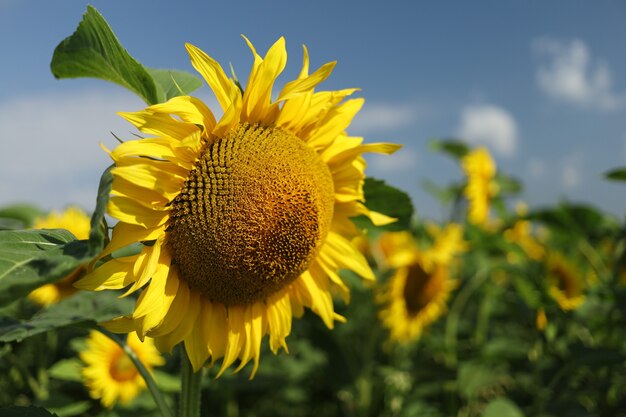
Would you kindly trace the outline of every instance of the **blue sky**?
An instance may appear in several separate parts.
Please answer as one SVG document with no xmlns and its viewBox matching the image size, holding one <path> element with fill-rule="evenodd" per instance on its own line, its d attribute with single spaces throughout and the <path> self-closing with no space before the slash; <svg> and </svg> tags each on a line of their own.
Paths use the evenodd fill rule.
<svg viewBox="0 0 626 417">
<path fill-rule="evenodd" d="M 193 1 L 91 1 L 104 16 L 124 46 L 145 66 L 192 70 L 183 43 L 192 42 L 225 65 L 232 63 L 241 79 L 245 80 L 252 58 L 240 34 L 248 36 L 262 54 L 280 36 L 286 36 L 289 60 L 279 85 L 291 79 L 300 69 L 302 43 L 308 46 L 314 68 L 334 59 L 339 62 L 325 89 L 360 87 L 367 102 L 348 133 L 365 136 L 366 141 L 393 141 L 406 146 L 394 157 L 369 157 L 369 173 L 409 192 L 420 216 L 439 219 L 444 216 L 436 201 L 422 190 L 421 182 L 426 179 L 442 185 L 461 178 L 457 165 L 427 149 L 430 138 L 462 136 L 471 144 L 485 144 L 493 152 L 500 171 L 522 178 L 526 188 L 521 198 L 533 207 L 553 204 L 562 199 L 591 203 L 622 217 L 626 206 L 626 187 L 602 179 L 603 172 L 626 163 L 626 3 L 615 1 L 479 1 L 475 2 L 253 1 L 223 2 Z M 54 46 L 74 31 L 88 3 L 75 0 L 40 2 L 28 0 L 0 0 L 0 50 L 2 54 L 0 101 L 0 206 L 25 200 L 49 209 L 58 209 L 73 203 L 92 210 L 100 172 L 110 163 L 98 143 L 115 146 L 110 132 L 127 137 L 132 129 L 114 113 L 141 109 L 144 103 L 120 87 L 95 80 L 55 80 L 48 69 Z M 196 93 L 212 105 L 214 100 L 206 87 Z"/>
</svg>

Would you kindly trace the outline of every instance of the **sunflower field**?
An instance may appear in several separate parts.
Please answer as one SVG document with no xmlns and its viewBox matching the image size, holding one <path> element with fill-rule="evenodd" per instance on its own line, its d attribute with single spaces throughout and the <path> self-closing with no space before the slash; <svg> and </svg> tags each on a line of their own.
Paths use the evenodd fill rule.
<svg viewBox="0 0 626 417">
<path fill-rule="evenodd" d="M 392 155 L 401 147 L 391 143 L 370 143 L 349 135 L 351 122 L 363 103 L 356 89 L 325 91 L 317 86 L 332 75 L 333 62 L 311 70 L 306 47 L 299 76 L 279 87 L 273 84 L 288 62 L 282 37 L 263 55 L 245 38 L 255 60 L 246 81 L 228 73 L 209 54 L 189 43 L 185 46 L 197 74 L 144 67 L 123 48 L 99 11 L 90 6 L 75 32 L 57 45 L 50 65 L 55 78 L 97 77 L 133 91 L 148 107 L 120 114 L 137 132 L 118 139 L 118 147 L 102 150 L 111 156 L 111 166 L 102 174 L 97 199 L 89 213 L 74 206 L 48 213 L 28 204 L 0 207 L 0 416 L 306 417 L 489 417 L 626 416 L 626 222 L 591 206 L 564 202 L 548 207 L 528 207 L 518 197 L 524 184 L 496 165 L 487 149 L 453 139 L 430 140 L 429 151 L 447 156 L 458 165 L 458 178 L 451 184 L 423 183 L 439 201 L 442 222 L 420 217 L 420 203 L 381 180 L 366 177 L 365 153 Z M 212 89 L 221 108 L 221 117 L 191 93 L 201 87 Z M 606 181 L 626 181 L 626 168 L 607 167 Z"/>
</svg>

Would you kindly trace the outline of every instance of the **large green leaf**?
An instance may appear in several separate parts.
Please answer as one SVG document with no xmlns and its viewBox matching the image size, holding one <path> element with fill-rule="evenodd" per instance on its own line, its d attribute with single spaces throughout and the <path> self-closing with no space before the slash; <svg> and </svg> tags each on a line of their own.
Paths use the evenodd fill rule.
<svg viewBox="0 0 626 417">
<path fill-rule="evenodd" d="M 94 7 L 89 6 L 82 20 L 73 34 L 61 42 L 55 49 L 51 64 L 52 73 L 57 78 L 67 78 L 90 77 L 98 78 L 113 82 L 125 87 L 139 95 L 147 104 L 154 104 L 158 103 L 157 87 L 149 74 L 140 63 L 135 60 L 121 45 L 106 21 Z"/>
<path fill-rule="evenodd" d="M 106 80 L 122 86 L 137 94 L 148 104 L 154 104 L 162 102 L 181 94 L 187 94 L 203 85 L 201 80 L 192 74 L 181 71 L 174 71 L 145 68 L 124 49 L 102 15 L 93 6 L 88 6 L 87 10 L 74 33 L 62 41 L 55 49 L 51 63 L 51 70 L 56 79 L 69 78 L 90 77 Z"/>
<path fill-rule="evenodd" d="M 184 71 L 146 68 L 146 69 L 152 77 L 158 89 L 159 99 L 161 102 L 166 101 L 174 97 L 182 95 L 186 95 L 196 90 L 202 86 L 202 80 L 192 74 Z"/>
<path fill-rule="evenodd" d="M 0 342 L 20 341 L 28 337 L 55 329 L 67 326 L 95 326 L 96 323 L 124 315 L 128 315 L 132 310 L 134 302 L 133 298 L 119 298 L 119 293 L 110 291 L 102 292 L 80 292 L 36 313 L 31 319 L 24 321 L 6 320 L 0 321 Z"/>
<path fill-rule="evenodd" d="M 71 272 L 87 259 L 87 245 L 85 241 L 78 241 L 69 231 L 61 229 L 41 230 L 0 231 L 0 306 L 7 304 L 27 294 L 34 289 L 44 284 L 53 282 L 65 276 Z"/>
</svg>

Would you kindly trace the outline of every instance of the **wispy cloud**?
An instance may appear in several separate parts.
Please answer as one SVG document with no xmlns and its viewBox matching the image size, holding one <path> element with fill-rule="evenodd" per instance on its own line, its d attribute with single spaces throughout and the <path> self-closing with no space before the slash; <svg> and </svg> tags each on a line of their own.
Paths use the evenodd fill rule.
<svg viewBox="0 0 626 417">
<path fill-rule="evenodd" d="M 381 103 L 374 103 L 366 102 L 362 110 L 358 113 L 350 127 L 350 132 L 360 134 L 401 129 L 413 124 L 424 114 L 425 110 L 413 105 L 396 105 Z"/>
<path fill-rule="evenodd" d="M 484 144 L 491 148 L 496 152 L 503 156 L 511 156 L 517 148 L 517 125 L 512 115 L 507 111 L 499 106 L 482 104 L 468 106 L 462 110 L 460 127 L 457 132 L 458 136 L 472 144 Z"/>
<path fill-rule="evenodd" d="M 538 38 L 533 43 L 533 49 L 539 56 L 547 58 L 547 62 L 539 67 L 536 74 L 536 79 L 539 87 L 552 98 L 568 103 L 605 110 L 611 110 L 622 107 L 626 103 L 624 93 L 616 93 L 613 88 L 613 80 L 610 68 L 606 62 L 594 59 L 589 48 L 583 41 L 576 39 L 566 42 L 562 42 L 549 38 Z"/>
<path fill-rule="evenodd" d="M 0 157 L 0 205 L 18 201 L 31 202 L 46 208 L 61 208 L 69 204 L 78 204 L 90 210 L 94 205 L 99 175 L 111 162 L 99 146 L 100 141 L 114 147 L 115 141 L 110 134 L 111 130 L 124 137 L 134 129 L 117 115 L 116 111 L 140 109 L 144 104 L 129 94 L 90 91 L 70 94 L 23 97 L 0 103 L 0 139 L 2 146 Z"/>
</svg>

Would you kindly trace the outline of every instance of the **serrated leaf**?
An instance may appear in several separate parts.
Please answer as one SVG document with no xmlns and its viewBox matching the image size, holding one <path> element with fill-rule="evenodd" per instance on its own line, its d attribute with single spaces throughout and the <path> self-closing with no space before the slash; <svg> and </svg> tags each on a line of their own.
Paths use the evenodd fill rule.
<svg viewBox="0 0 626 417">
<path fill-rule="evenodd" d="M 56 79 L 67 78 L 90 77 L 106 80 L 122 86 L 137 94 L 148 104 L 155 104 L 159 102 L 158 91 L 154 82 L 148 71 L 124 49 L 106 21 L 94 7 L 88 6 L 82 20 L 73 34 L 62 41 L 55 49 L 51 63 L 51 70 Z"/>
<path fill-rule="evenodd" d="M 51 412 L 43 408 L 31 406 L 27 407 L 11 406 L 10 407 L 0 408 L 0 417 L 58 417 L 58 415 Z"/>
<path fill-rule="evenodd" d="M 131 298 L 120 298 L 118 292 L 106 291 L 104 292 L 80 292 L 36 313 L 30 320 L 22 321 L 8 321 L 0 322 L 0 342 L 7 342 L 20 341 L 28 337 L 55 329 L 68 326 L 94 326 L 99 322 L 105 321 L 117 317 L 129 314 L 132 310 L 134 302 Z"/>
<path fill-rule="evenodd" d="M 456 139 L 435 139 L 430 141 L 429 146 L 431 150 L 443 153 L 453 157 L 453 158 L 458 159 L 462 158 L 469 152 L 469 148 L 463 141 Z"/>
<path fill-rule="evenodd" d="M 604 174 L 606 178 L 611 180 L 626 181 L 626 168 L 617 168 L 619 169 L 614 169 Z"/>
<path fill-rule="evenodd" d="M 109 199 L 112 186 L 113 178 L 110 170 L 115 166 L 111 164 L 103 173 L 100 179 L 96 202 L 96 206 L 91 218 L 89 238 L 88 249 L 90 255 L 95 256 L 100 252 L 107 243 L 108 235 L 107 225 L 105 219 L 106 210 Z"/>
<path fill-rule="evenodd" d="M 86 241 L 78 241 L 69 231 L 61 229 L 41 230 L 0 231 L 0 306 L 5 305 L 27 294 L 34 289 L 44 284 L 52 282 L 62 278 L 71 272 L 87 259 L 87 246 Z"/>
<path fill-rule="evenodd" d="M 509 399 L 500 397 L 493 400 L 489 402 L 482 413 L 481 417 L 524 417 L 524 413 L 520 410 L 518 406 Z"/>
<path fill-rule="evenodd" d="M 162 102 L 181 95 L 186 95 L 196 90 L 202 86 L 202 80 L 194 75 L 184 71 L 147 68 L 146 69 L 159 89 L 160 98 L 158 99 Z"/>
<path fill-rule="evenodd" d="M 411 223 L 414 211 L 413 205 L 409 196 L 404 192 L 385 183 L 385 181 L 367 177 L 365 181 L 364 188 L 364 192 L 366 205 L 369 209 L 398 219 L 397 222 L 381 227 L 385 230 L 403 230 L 409 228 Z"/>
</svg>

